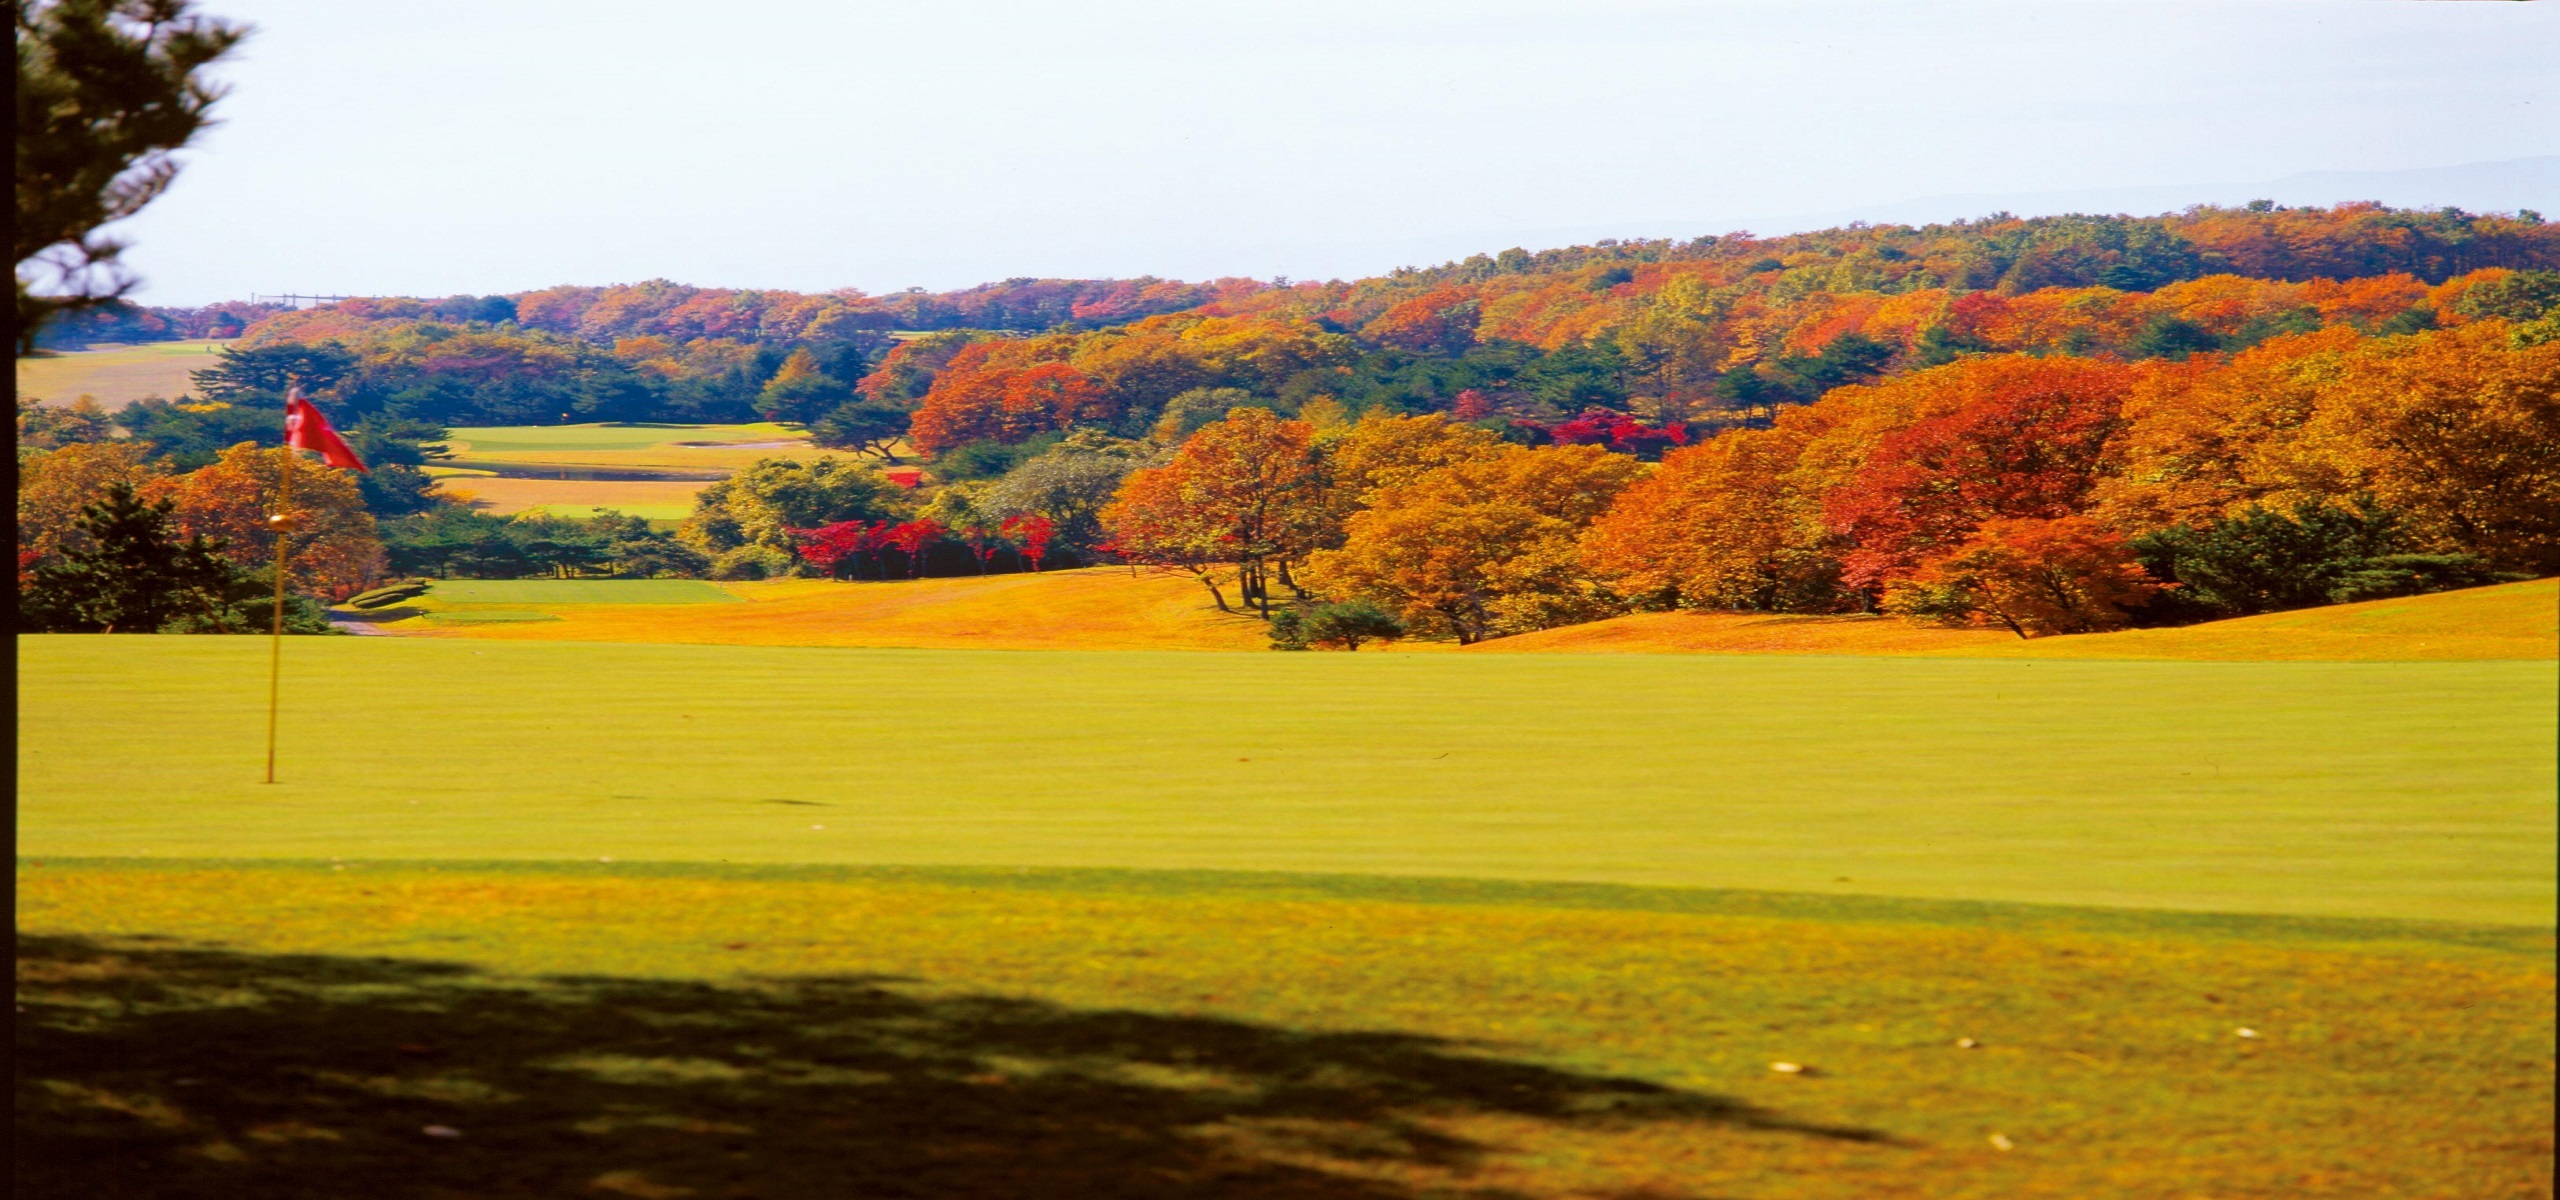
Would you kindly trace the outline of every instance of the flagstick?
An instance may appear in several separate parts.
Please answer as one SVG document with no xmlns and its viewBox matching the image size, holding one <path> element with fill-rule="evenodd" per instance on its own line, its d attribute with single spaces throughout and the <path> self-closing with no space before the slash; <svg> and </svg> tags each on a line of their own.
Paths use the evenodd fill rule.
<svg viewBox="0 0 2560 1200">
<path fill-rule="evenodd" d="M 293 525 L 290 507 L 290 482 L 295 464 L 293 448 L 288 446 L 280 448 L 282 466 L 276 510 L 269 523 L 277 530 L 273 567 L 275 580 L 273 620 L 271 639 L 270 708 L 267 726 L 266 783 L 274 785 L 280 691 L 282 634 L 286 589 L 286 575 L 289 540 Z"/>
</svg>

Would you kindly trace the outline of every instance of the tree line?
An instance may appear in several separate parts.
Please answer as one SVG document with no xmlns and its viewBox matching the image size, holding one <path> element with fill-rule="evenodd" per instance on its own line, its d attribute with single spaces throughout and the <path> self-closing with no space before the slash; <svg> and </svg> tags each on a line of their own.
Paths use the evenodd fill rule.
<svg viewBox="0 0 2560 1200">
<path fill-rule="evenodd" d="M 2560 307 L 2548 303 L 2533 322 L 2486 318 L 2451 329 L 2375 337 L 2348 328 L 2284 335 L 2237 354 L 2144 362 L 2018 354 L 1974 355 L 1891 379 L 1840 388 L 1759 428 L 1734 428 L 1649 465 L 1598 446 L 1521 446 L 1438 414 L 1325 424 L 1243 407 L 1197 432 L 1164 462 L 1128 474 L 1101 515 L 1111 550 L 1200 580 L 1217 604 L 1265 614 L 1340 602 L 1367 605 L 1417 633 L 1469 642 L 1649 608 L 1882 613 L 2004 627 L 2024 636 L 2176 623 L 2560 573 Z"/>
</svg>

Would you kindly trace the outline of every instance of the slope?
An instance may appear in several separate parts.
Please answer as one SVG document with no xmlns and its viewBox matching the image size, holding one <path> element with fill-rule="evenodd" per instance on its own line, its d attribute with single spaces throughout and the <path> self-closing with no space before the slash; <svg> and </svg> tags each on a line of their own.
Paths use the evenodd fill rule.
<svg viewBox="0 0 2560 1200">
<path fill-rule="evenodd" d="M 1685 612 L 1642 614 L 1504 638 L 1473 648 L 1480 653 L 1785 653 L 2023 658 L 2106 658 L 2205 661 L 2402 661 L 2560 658 L 2560 578 L 2445 593 L 2262 615 L 2181 627 L 2021 640 L 2006 631 L 1934 627 L 1884 617 Z"/>
</svg>

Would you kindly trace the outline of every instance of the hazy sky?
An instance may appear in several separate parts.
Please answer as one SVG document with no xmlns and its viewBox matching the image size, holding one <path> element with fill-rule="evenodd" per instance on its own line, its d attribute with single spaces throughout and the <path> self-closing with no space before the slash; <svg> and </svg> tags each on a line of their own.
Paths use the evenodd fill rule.
<svg viewBox="0 0 2560 1200">
<path fill-rule="evenodd" d="M 1690 235 L 1920 196 L 2264 180 L 2304 171 L 2396 170 L 2553 154 L 2560 139 L 2560 4 L 2408 3 L 1640 4 L 1582 0 L 1554 3 L 906 3 L 200 0 L 259 29 L 222 75 L 236 86 L 172 192 L 126 227 L 149 303 L 190 304 L 284 290 L 429 295 L 646 279 L 796 289 L 954 287 L 1013 275 L 1349 277 L 1557 235 Z"/>
</svg>

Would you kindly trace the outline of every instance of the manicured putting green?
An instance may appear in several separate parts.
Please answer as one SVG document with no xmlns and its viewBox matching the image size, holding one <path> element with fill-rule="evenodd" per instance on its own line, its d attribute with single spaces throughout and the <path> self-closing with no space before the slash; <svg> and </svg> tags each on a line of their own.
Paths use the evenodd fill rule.
<svg viewBox="0 0 2560 1200">
<path fill-rule="evenodd" d="M 2554 892 L 2553 663 L 2180 663 L 1721 657 L 1015 653 L 317 638 L 287 644 L 282 785 L 259 786 L 266 650 L 249 638 L 26 637 L 20 641 L 20 844 L 32 855 L 660 860 L 1216 868 L 1616 882 L 2211 910 L 2551 924 Z"/>
<path fill-rule="evenodd" d="M 658 604 L 739 603 L 737 596 L 713 584 L 697 580 L 534 580 L 443 580 L 433 584 L 428 595 L 441 603 L 477 605 Z"/>
</svg>

